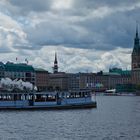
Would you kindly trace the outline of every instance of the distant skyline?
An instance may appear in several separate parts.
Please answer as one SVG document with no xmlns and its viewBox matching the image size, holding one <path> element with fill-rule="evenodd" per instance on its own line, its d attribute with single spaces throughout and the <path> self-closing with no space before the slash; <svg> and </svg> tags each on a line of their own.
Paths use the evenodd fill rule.
<svg viewBox="0 0 140 140">
<path fill-rule="evenodd" d="M 124 0 L 126 1 L 118 0 L 117 1 L 111 0 L 99 0 L 101 1 L 93 0 L 22 0 L 1 0 L 0 3 L 0 61 L 4 62 L 9 61 L 16 62 L 17 57 L 19 62 L 25 62 L 26 58 L 29 63 L 35 67 L 41 67 L 51 72 L 53 64 L 55 52 L 57 52 L 59 70 L 69 72 L 96 72 L 102 70 L 107 71 L 111 67 L 120 67 L 124 69 L 131 69 L 131 55 L 134 43 L 134 39 L 136 30 L 136 20 L 140 26 L 140 0 Z"/>
</svg>

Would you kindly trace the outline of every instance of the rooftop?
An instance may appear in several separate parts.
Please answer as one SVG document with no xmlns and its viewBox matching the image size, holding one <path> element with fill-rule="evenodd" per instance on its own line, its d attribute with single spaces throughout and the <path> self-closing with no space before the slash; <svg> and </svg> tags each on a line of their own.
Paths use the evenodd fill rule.
<svg viewBox="0 0 140 140">
<path fill-rule="evenodd" d="M 24 63 L 20 63 L 14 64 L 16 63 L 7 62 L 4 66 L 6 71 L 19 71 L 23 72 L 21 71 L 28 72 L 33 72 L 34 70 L 34 68 L 30 65 L 28 65 Z"/>
<path fill-rule="evenodd" d="M 35 68 L 33 69 L 37 72 L 48 72 L 48 71 L 42 68 Z"/>
<path fill-rule="evenodd" d="M 113 68 L 109 70 L 109 73 L 116 73 L 122 75 L 128 75 L 126 76 L 131 75 L 131 70 L 123 70 L 119 68 Z"/>
</svg>

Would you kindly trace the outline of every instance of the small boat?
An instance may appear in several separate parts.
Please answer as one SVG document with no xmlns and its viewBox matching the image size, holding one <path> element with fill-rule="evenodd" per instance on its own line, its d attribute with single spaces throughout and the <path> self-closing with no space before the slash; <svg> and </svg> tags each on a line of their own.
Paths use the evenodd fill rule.
<svg viewBox="0 0 140 140">
<path fill-rule="evenodd" d="M 31 110 L 44 109 L 48 110 L 53 109 L 65 109 L 84 108 L 96 108 L 96 102 L 97 101 L 93 100 L 91 92 L 86 90 L 82 90 L 84 91 L 79 91 L 61 92 L 50 92 L 32 93 L 0 93 L 0 110 L 8 109 L 9 111 L 10 109 L 13 110 L 17 109 L 20 110 Z"/>
<path fill-rule="evenodd" d="M 105 93 L 115 93 L 116 91 L 116 89 L 108 89 L 110 90 L 106 90 Z"/>
<path fill-rule="evenodd" d="M 110 90 L 106 90 L 104 94 L 106 96 L 117 96 L 116 89 L 108 89 Z"/>
</svg>

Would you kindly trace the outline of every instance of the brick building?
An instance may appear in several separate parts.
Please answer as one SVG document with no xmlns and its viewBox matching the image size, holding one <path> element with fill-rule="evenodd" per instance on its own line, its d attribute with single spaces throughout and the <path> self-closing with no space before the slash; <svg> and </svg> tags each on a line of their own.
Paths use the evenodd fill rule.
<svg viewBox="0 0 140 140">
<path fill-rule="evenodd" d="M 45 70 L 40 68 L 35 68 L 36 80 L 36 84 L 38 91 L 44 91 L 48 89 L 49 83 L 49 75 L 48 71 Z"/>
<path fill-rule="evenodd" d="M 51 90 L 60 90 L 65 91 L 63 90 L 68 90 L 68 78 L 66 73 L 62 72 L 58 72 L 56 73 L 50 73 L 49 76 L 49 84 L 48 89 Z"/>
</svg>

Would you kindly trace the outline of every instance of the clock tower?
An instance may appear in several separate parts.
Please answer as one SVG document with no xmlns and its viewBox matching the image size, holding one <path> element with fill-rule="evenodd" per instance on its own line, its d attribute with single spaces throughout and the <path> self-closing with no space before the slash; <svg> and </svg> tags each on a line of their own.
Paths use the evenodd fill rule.
<svg viewBox="0 0 140 140">
<path fill-rule="evenodd" d="M 137 24 L 136 31 L 136 35 L 134 41 L 134 46 L 132 54 L 132 63 L 131 64 L 132 70 L 136 70 L 140 69 L 140 46 L 139 41 L 138 30 L 138 26 Z"/>
</svg>

